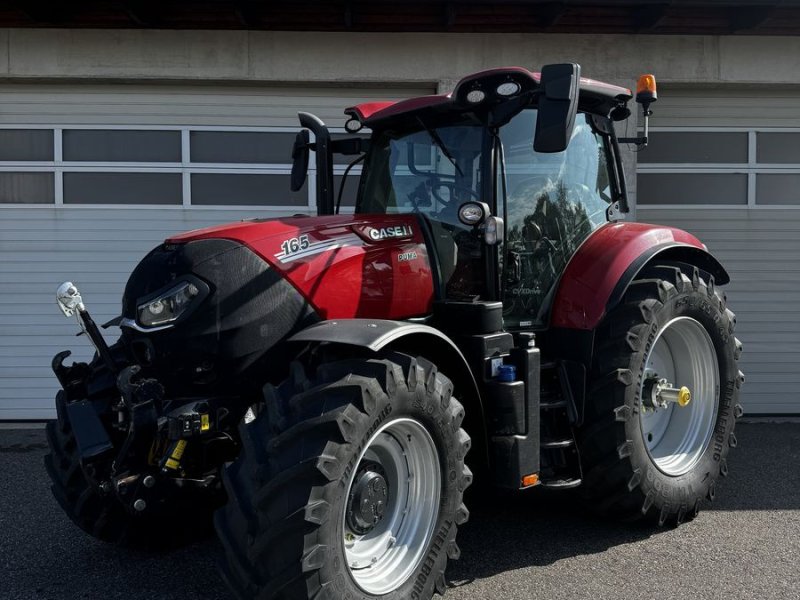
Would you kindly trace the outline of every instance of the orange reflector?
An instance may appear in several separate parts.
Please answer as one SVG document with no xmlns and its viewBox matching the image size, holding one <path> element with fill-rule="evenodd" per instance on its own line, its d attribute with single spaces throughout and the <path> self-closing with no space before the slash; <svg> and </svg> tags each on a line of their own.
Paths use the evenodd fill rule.
<svg viewBox="0 0 800 600">
<path fill-rule="evenodd" d="M 522 487 L 530 487 L 535 485 L 539 483 L 539 478 L 538 474 L 532 474 L 522 477 Z"/>
</svg>

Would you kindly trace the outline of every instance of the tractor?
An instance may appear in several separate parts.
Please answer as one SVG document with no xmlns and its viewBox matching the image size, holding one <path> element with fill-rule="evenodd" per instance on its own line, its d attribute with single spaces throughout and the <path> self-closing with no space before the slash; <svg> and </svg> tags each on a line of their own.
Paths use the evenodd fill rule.
<svg viewBox="0 0 800 600">
<path fill-rule="evenodd" d="M 461 79 L 451 93 L 348 107 L 347 133 L 335 135 L 314 115 L 299 113 L 301 128 L 292 149 L 292 188 L 301 189 L 309 175 L 312 152 L 318 214 L 250 220 L 174 235 L 147 254 L 129 276 L 119 317 L 105 324 L 121 330 L 117 342 L 107 345 L 74 283 L 66 282 L 57 291 L 58 306 L 76 320 L 97 351 L 91 361 L 65 364 L 66 350 L 52 360 L 61 388 L 56 397 L 57 419 L 46 426 L 50 451 L 45 460 L 55 497 L 75 524 L 103 541 L 146 547 L 174 547 L 215 528 L 225 553 L 221 574 L 237 598 L 426 600 L 445 591 L 447 562 L 458 558 L 457 531 L 469 518 L 463 495 L 472 481 L 509 490 L 536 488 L 571 490 L 603 517 L 673 526 L 694 518 L 727 469 L 743 376 L 737 365 L 742 347 L 734 335 L 735 318 L 719 288 L 730 280 L 724 267 L 695 236 L 675 228 L 623 221 L 628 207 L 620 144 L 644 146 L 656 89 L 653 75 L 640 77 L 635 97 L 644 114 L 644 136 L 618 139 L 614 124 L 630 117 L 631 90 L 581 77 L 579 64 L 545 65 L 539 73 L 516 67 L 483 71 Z M 360 169 L 355 209 L 342 209 L 342 187 L 334 189 L 333 154 L 349 156 Z"/>
</svg>

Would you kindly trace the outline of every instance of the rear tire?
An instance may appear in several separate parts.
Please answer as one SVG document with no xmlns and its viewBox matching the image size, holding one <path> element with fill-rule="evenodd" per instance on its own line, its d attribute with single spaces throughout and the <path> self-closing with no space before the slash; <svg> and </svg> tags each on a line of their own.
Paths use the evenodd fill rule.
<svg viewBox="0 0 800 600">
<path fill-rule="evenodd" d="M 322 364 L 310 378 L 299 363 L 293 364 L 291 377 L 279 387 L 265 386 L 265 401 L 252 422 L 241 424 L 242 451 L 236 461 L 226 468 L 223 478 L 230 502 L 216 514 L 216 528 L 226 554 L 221 574 L 240 599 L 389 599 L 428 598 L 445 591 L 446 560 L 458 558 L 457 527 L 469 518 L 461 497 L 473 478 L 463 461 L 471 442 L 461 426 L 465 410 L 452 396 L 452 383 L 426 360 L 393 353 L 385 358 L 344 360 Z M 380 516 L 369 524 L 352 516 L 359 505 L 375 506 L 384 501 Z M 358 483 L 376 480 L 379 494 L 365 504 Z M 368 545 L 384 536 L 397 542 Z M 394 471 L 410 473 L 409 477 L 392 476 Z"/>
<path fill-rule="evenodd" d="M 46 432 L 50 452 L 43 459 L 52 483 L 51 489 L 54 496 L 70 519 L 83 530 L 99 540 L 120 545 L 152 550 L 164 550 L 176 548 L 209 536 L 212 532 L 212 512 L 225 500 L 219 492 L 212 497 L 189 494 L 167 498 L 157 513 L 130 514 L 113 493 L 103 493 L 90 483 L 83 471 L 78 453 L 77 443 L 65 407 L 64 392 L 59 392 L 56 399 L 57 420 L 47 423 Z"/>
<path fill-rule="evenodd" d="M 727 453 L 736 443 L 733 424 L 743 411 L 737 401 L 744 378 L 737 365 L 742 344 L 734 337 L 735 317 L 726 307 L 724 296 L 715 290 L 713 278 L 688 265 L 651 266 L 629 288 L 622 303 L 610 312 L 597 330 L 590 388 L 584 423 L 578 434 L 584 477 L 583 494 L 589 506 L 599 513 L 628 520 L 647 520 L 660 524 L 677 524 L 695 517 L 704 498 L 713 500 L 718 477 L 727 475 Z M 693 395 L 686 407 L 670 402 L 654 407 L 645 402 L 659 377 L 670 378 L 675 387 L 688 386 Z"/>
</svg>

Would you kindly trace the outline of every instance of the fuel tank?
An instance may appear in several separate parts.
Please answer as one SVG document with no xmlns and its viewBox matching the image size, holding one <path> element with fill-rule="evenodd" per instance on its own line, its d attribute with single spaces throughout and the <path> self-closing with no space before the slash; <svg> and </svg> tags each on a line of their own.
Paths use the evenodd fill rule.
<svg viewBox="0 0 800 600">
<path fill-rule="evenodd" d="M 166 243 L 182 243 L 200 240 L 225 239 L 244 244 L 276 270 L 302 295 L 322 319 L 362 317 L 367 318 L 402 319 L 430 313 L 434 293 L 432 269 L 420 223 L 415 215 L 337 215 L 318 217 L 300 216 L 261 220 L 251 220 L 187 232 L 170 238 Z"/>
</svg>

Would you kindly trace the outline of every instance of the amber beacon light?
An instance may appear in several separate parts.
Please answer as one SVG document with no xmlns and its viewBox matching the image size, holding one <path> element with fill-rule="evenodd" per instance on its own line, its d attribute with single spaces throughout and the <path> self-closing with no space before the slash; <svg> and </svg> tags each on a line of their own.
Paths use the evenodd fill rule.
<svg viewBox="0 0 800 600">
<path fill-rule="evenodd" d="M 645 111 L 647 111 L 649 104 L 657 100 L 657 89 L 655 77 L 651 74 L 645 74 L 638 77 L 636 92 L 636 102 L 644 105 Z"/>
<path fill-rule="evenodd" d="M 649 117 L 653 114 L 649 107 L 653 102 L 657 101 L 657 90 L 655 77 L 651 74 L 644 74 L 639 76 L 637 81 L 635 101 L 642 106 L 643 116 L 643 124 L 642 122 L 643 135 L 638 137 L 624 138 L 618 138 L 619 143 L 629 143 L 634 144 L 640 148 L 647 146 L 649 134 Z"/>
</svg>

